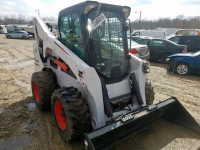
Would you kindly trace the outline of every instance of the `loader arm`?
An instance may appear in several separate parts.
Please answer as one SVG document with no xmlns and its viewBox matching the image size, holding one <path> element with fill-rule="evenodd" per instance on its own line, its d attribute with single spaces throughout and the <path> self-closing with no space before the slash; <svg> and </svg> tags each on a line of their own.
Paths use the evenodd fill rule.
<svg viewBox="0 0 200 150">
<path fill-rule="evenodd" d="M 78 75 L 78 70 L 82 71 L 86 69 L 87 68 L 94 69 L 90 67 L 83 61 L 71 51 L 57 39 L 56 38 L 53 34 L 54 33 L 50 32 L 44 22 L 38 17 L 37 16 L 34 20 L 35 33 L 36 37 L 36 41 L 39 42 L 39 40 L 42 40 L 43 42 L 43 57 L 46 58 L 48 53 L 47 50 L 49 51 L 49 49 L 58 55 L 70 68 L 74 74 L 76 76 L 77 80 L 81 82 L 80 78 Z"/>
</svg>

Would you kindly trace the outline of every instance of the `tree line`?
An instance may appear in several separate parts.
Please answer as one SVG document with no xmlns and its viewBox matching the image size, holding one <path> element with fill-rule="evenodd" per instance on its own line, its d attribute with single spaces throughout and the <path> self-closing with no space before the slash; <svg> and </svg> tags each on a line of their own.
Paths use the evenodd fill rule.
<svg viewBox="0 0 200 150">
<path fill-rule="evenodd" d="M 33 25 L 33 22 L 34 16 L 28 16 L 19 14 L 17 15 L 13 14 L 13 15 L 0 16 L 0 23 L 3 23 L 4 25 L 13 24 L 26 24 Z M 52 16 L 50 17 L 43 17 L 41 18 L 45 21 L 57 21 L 57 18 L 56 18 Z"/>
<path fill-rule="evenodd" d="M 200 16 L 192 17 L 186 17 L 182 15 L 181 16 L 177 16 L 177 17 L 173 19 L 169 18 L 160 18 L 156 20 L 152 20 L 142 19 L 141 22 L 138 20 L 131 22 L 131 25 L 132 29 L 155 29 L 159 27 L 164 28 L 175 28 L 192 29 L 196 29 L 200 28 Z"/>
<path fill-rule="evenodd" d="M 180 15 L 173 19 L 169 18 L 161 18 L 154 20 L 142 19 L 141 21 L 139 20 L 132 21 L 131 24 L 132 29 L 155 29 L 159 27 L 166 28 L 176 28 L 191 29 L 195 29 L 200 28 L 200 16 L 194 17 L 186 17 L 182 15 Z M 9 24 L 28 24 L 32 25 L 33 23 L 33 16 L 27 16 L 19 14 L 18 15 L 0 16 L 0 23 L 2 23 L 6 25 Z M 52 17 L 43 17 L 41 18 L 45 21 L 57 21 L 57 18 L 50 16 Z"/>
</svg>

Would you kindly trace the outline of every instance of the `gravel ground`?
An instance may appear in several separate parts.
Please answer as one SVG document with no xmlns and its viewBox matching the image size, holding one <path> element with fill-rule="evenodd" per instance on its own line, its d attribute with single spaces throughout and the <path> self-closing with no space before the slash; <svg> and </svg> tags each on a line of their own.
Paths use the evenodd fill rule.
<svg viewBox="0 0 200 150">
<path fill-rule="evenodd" d="M 4 35 L 0 35 L 0 150 L 6 149 L 19 150 L 19 149 L 32 150 L 38 149 L 45 150 L 80 150 L 82 146 L 81 138 L 71 143 L 67 143 L 61 140 L 56 129 L 50 112 L 41 112 L 36 108 L 32 98 L 30 82 L 31 75 L 34 71 L 34 65 L 32 47 L 34 40 L 31 39 L 27 40 L 6 39 Z M 119 142 L 118 144 L 109 149 L 115 150 L 113 149 L 119 150 L 123 149 L 128 150 L 156 150 L 160 149 L 171 150 L 200 150 L 200 135 L 194 132 L 163 120 L 159 120 L 154 123 L 140 132 L 126 139 Z M 168 98 L 172 96 L 176 97 L 198 122 L 200 125 L 200 77 L 197 73 L 190 76 L 181 76 L 171 73 L 167 73 L 165 64 L 151 63 L 151 72 L 148 76 L 155 88 L 156 95 L 155 96 L 155 103 Z"/>
</svg>

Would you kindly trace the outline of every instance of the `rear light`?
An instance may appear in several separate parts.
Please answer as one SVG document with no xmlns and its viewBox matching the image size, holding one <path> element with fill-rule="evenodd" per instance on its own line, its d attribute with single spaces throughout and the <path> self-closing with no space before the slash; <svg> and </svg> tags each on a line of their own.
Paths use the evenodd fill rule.
<svg viewBox="0 0 200 150">
<path fill-rule="evenodd" d="M 133 49 L 128 52 L 132 54 L 137 54 L 139 52 L 135 49 Z"/>
<path fill-rule="evenodd" d="M 183 51 L 185 54 L 187 52 L 187 48 L 186 47 Z"/>
</svg>

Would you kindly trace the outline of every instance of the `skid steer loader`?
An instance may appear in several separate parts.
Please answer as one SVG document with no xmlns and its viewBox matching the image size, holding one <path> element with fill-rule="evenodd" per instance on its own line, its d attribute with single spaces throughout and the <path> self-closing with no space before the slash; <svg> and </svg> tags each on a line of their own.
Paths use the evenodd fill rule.
<svg viewBox="0 0 200 150">
<path fill-rule="evenodd" d="M 64 140 L 69 141 L 84 134 L 84 148 L 92 150 L 103 149 L 152 123 L 154 121 L 163 117 L 170 121 L 191 129 L 200 133 L 200 129 L 198 124 L 184 108 L 176 98 L 170 98 L 157 104 L 153 104 L 154 92 L 150 82 L 147 80 L 146 75 L 149 71 L 149 63 L 133 55 L 128 52 L 127 32 L 129 23 L 127 19 L 130 13 L 130 7 L 107 4 L 91 1 L 86 1 L 62 10 L 59 14 L 58 23 L 60 37 L 56 38 L 48 29 L 44 22 L 39 18 L 35 17 L 34 22 L 36 41 L 33 48 L 35 61 L 35 73 L 33 73 L 31 82 L 34 101 L 40 110 L 46 110 L 50 108 L 60 135 Z"/>
</svg>

